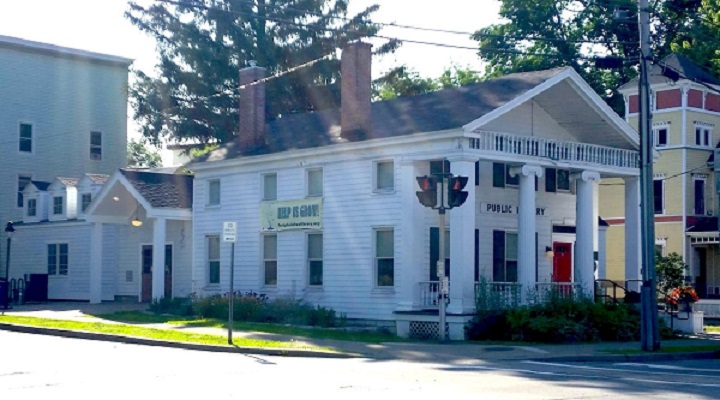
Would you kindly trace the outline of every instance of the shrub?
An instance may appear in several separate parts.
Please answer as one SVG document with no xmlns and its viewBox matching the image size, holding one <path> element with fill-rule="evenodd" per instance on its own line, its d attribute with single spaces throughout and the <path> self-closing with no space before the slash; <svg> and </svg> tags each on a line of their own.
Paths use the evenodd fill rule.
<svg viewBox="0 0 720 400">
<path fill-rule="evenodd" d="M 274 323 L 328 327 L 339 326 L 340 322 L 334 310 L 319 306 L 315 307 L 300 300 L 284 298 L 269 300 L 266 295 L 253 292 L 241 293 L 234 294 L 233 309 L 233 317 L 235 321 Z M 228 315 L 229 307 L 229 295 L 225 294 L 192 299 L 190 314 L 205 318 L 225 319 Z"/>
<path fill-rule="evenodd" d="M 507 310 L 497 310 L 493 312 L 486 310 L 478 310 L 476 316 L 467 326 L 468 337 L 473 340 L 515 340 L 552 343 L 587 342 L 600 341 L 627 341 L 639 339 L 640 333 L 639 313 L 632 306 L 597 303 L 585 298 L 573 299 L 565 299 L 552 295 L 545 302 L 528 306 L 522 306 Z"/>
<path fill-rule="evenodd" d="M 183 316 L 192 316 L 194 313 L 191 298 L 168 298 L 164 297 L 152 301 L 149 307 L 149 311 L 159 314 L 171 314 Z"/>
</svg>

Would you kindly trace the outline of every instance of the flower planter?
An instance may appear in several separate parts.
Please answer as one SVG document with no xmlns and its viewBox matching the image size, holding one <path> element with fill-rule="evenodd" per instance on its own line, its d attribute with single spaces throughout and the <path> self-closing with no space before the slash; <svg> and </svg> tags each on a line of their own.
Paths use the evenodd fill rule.
<svg viewBox="0 0 720 400">
<path fill-rule="evenodd" d="M 687 312 L 681 311 L 679 313 L 670 315 L 666 313 L 661 313 L 661 318 L 664 318 L 667 325 L 680 332 L 690 334 L 703 333 L 704 319 L 704 313 L 700 311 Z"/>
</svg>

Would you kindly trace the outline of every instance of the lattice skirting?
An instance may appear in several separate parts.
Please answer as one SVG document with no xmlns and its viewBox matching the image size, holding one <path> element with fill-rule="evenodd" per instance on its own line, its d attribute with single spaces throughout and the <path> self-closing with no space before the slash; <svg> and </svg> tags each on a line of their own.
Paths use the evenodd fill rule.
<svg viewBox="0 0 720 400">
<path fill-rule="evenodd" d="M 424 340 L 439 340 L 438 329 L 439 323 L 430 321 L 410 321 L 410 325 L 409 334 L 410 338 Z M 449 327 L 447 323 L 445 325 L 445 337 L 449 337 Z"/>
</svg>

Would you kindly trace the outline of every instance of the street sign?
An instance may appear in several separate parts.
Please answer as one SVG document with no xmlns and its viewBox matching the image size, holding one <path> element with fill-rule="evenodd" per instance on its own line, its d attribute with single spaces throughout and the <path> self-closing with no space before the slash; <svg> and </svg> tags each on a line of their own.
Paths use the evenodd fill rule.
<svg viewBox="0 0 720 400">
<path fill-rule="evenodd" d="M 236 242 L 237 228 L 237 222 L 223 222 L 223 242 L 227 242 L 234 243 Z"/>
</svg>

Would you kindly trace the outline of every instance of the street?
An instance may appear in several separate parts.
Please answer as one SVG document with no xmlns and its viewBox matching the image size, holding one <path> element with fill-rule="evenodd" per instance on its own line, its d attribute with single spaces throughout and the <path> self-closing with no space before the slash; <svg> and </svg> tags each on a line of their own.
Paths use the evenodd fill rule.
<svg viewBox="0 0 720 400">
<path fill-rule="evenodd" d="M 488 363 L 478 360 L 470 362 L 445 364 L 361 359 L 344 360 L 276 357 L 204 352 L 15 333 L 0 331 L 0 391 L 3 399 L 40 399 L 211 398 L 246 398 L 258 396 L 273 399 L 283 396 L 325 398 L 365 398 L 369 395 L 427 399 L 437 397 L 500 399 L 655 398 L 659 399 L 684 398 L 715 399 L 720 388 L 720 360 L 703 360 L 654 363 L 566 363 L 538 362 L 526 360 Z"/>
</svg>

